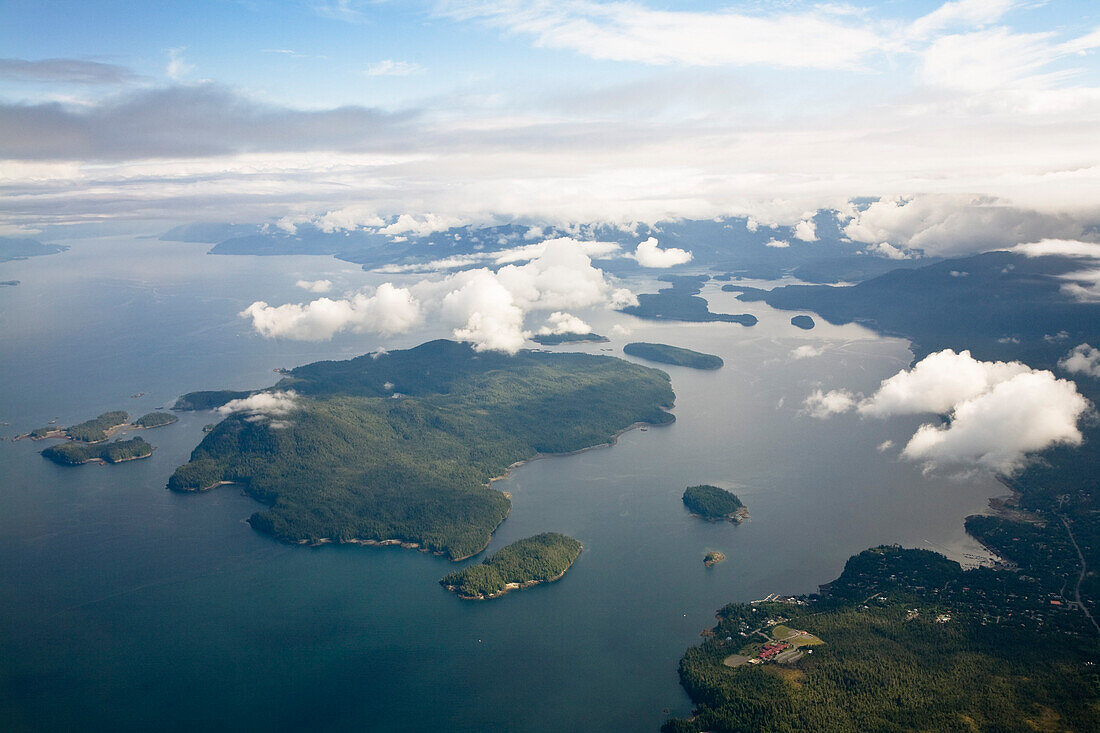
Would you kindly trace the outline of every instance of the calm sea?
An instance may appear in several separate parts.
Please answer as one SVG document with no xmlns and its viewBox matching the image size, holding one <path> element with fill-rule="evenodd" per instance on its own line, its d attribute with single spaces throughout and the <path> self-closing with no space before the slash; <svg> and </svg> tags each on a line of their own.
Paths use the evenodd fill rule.
<svg viewBox="0 0 1100 733">
<path fill-rule="evenodd" d="M 635 340 L 659 341 L 719 354 L 727 364 L 715 373 L 668 367 L 677 396 L 675 425 L 628 433 L 612 448 L 529 463 L 495 487 L 513 494 L 513 509 L 489 549 L 541 531 L 561 531 L 582 540 L 586 550 L 564 580 L 485 603 L 463 602 L 436 584 L 454 566 L 439 558 L 399 549 L 287 547 L 256 533 L 243 522 L 258 506 L 234 487 L 186 497 L 165 491 L 165 481 L 199 441 L 210 414 L 183 413 L 178 424 L 141 433 L 158 448 L 151 459 L 114 466 L 58 467 L 37 455 L 44 443 L 0 441 L 0 729 L 349 729 L 380 731 L 653 731 L 668 716 L 691 712 L 676 676 L 677 660 L 724 603 L 808 592 L 839 574 L 849 554 L 890 541 L 943 551 L 960 560 L 982 551 L 964 535 L 962 520 L 1001 491 L 991 479 L 925 476 L 878 445 L 889 439 L 902 446 L 919 420 L 874 421 L 845 416 L 822 422 L 800 413 L 801 400 L 818 385 L 868 392 L 912 358 L 904 341 L 880 338 L 857 326 L 795 329 L 786 313 L 738 302 L 712 285 L 704 291 L 715 311 L 755 313 L 760 325 L 648 323 L 602 309 L 579 313 L 613 343 L 579 347 L 594 353 Z M 272 369 L 414 344 L 448 334 L 439 327 L 392 339 L 358 335 L 317 343 L 263 340 L 236 314 L 256 299 L 275 304 L 309 299 L 294 282 L 327 278 L 341 291 L 381 282 L 381 277 L 325 257 L 234 257 L 205 255 L 205 245 L 120 238 L 74 241 L 67 253 L 0 265 L 0 277 L 23 282 L 0 290 L 0 431 L 7 438 L 55 420 L 62 426 L 117 408 L 138 416 L 195 389 L 261 387 L 278 380 Z M 748 506 L 752 519 L 740 526 L 706 523 L 687 515 L 679 499 L 685 485 L 710 482 L 734 490 Z M 707 549 L 722 550 L 728 561 L 708 570 L 701 561 Z M 820 356 L 792 360 L 791 349 L 807 344 L 824 349 Z"/>
</svg>

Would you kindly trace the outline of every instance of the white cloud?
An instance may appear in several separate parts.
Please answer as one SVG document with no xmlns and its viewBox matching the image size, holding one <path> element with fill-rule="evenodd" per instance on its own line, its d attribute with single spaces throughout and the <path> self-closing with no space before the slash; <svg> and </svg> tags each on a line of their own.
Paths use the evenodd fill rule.
<svg viewBox="0 0 1100 733">
<path fill-rule="evenodd" d="M 996 27 L 973 32 L 937 37 L 922 53 L 921 80 L 928 85 L 965 93 L 977 93 L 1005 89 L 1040 89 L 1073 76 L 1073 71 L 1042 72 L 1046 67 L 1063 58 L 1080 54 L 1100 46 L 1100 33 L 1093 32 L 1062 43 L 1056 42 L 1054 34 L 1049 32 L 1029 33 L 1015 33 L 1005 27 Z"/>
<path fill-rule="evenodd" d="M 1100 269 L 1091 269 L 1066 273 L 1058 277 L 1062 279 L 1073 281 L 1062 286 L 1061 291 L 1076 300 L 1083 302 L 1100 302 Z"/>
<path fill-rule="evenodd" d="M 881 243 L 892 242 L 895 250 L 900 243 L 906 250 L 917 249 L 931 255 L 952 256 L 991 249 L 1011 247 L 1023 241 L 1034 241 L 1056 232 L 1071 236 L 1081 233 L 1081 222 L 1067 217 L 1025 210 L 988 197 L 961 195 L 922 195 L 910 197 L 887 197 L 874 202 L 854 216 L 843 229 L 844 234 L 855 241 L 875 244 L 879 251 L 885 253 Z"/>
<path fill-rule="evenodd" d="M 768 16 L 740 13 L 730 10 L 702 12 L 652 10 L 634 1 L 600 3 L 589 0 L 450 0 L 441 4 L 443 12 L 459 19 L 479 19 L 513 33 L 534 36 L 536 46 L 570 49 L 593 58 L 656 64 L 679 64 L 699 66 L 736 65 L 761 65 L 791 68 L 847 69 L 859 68 L 867 55 L 885 49 L 885 40 L 868 28 L 848 21 L 844 16 L 818 10 L 778 13 Z"/>
<path fill-rule="evenodd" d="M 816 389 L 803 401 L 803 411 L 815 418 L 822 419 L 850 411 L 855 407 L 857 402 L 856 395 L 846 390 L 839 389 L 826 392 L 820 389 Z"/>
<path fill-rule="evenodd" d="M 379 76 L 406 76 L 423 73 L 425 71 L 424 67 L 417 63 L 390 59 L 385 59 L 368 65 L 364 72 L 366 76 L 374 77 Z"/>
<path fill-rule="evenodd" d="M 816 357 L 822 355 L 825 351 L 824 347 L 810 345 L 802 345 L 797 347 L 790 352 L 790 357 L 796 360 Z"/>
<path fill-rule="evenodd" d="M 666 268 L 686 263 L 692 260 L 692 254 L 688 251 L 677 248 L 660 249 L 657 238 L 650 237 L 638 245 L 633 256 L 642 267 L 655 268 Z"/>
<path fill-rule="evenodd" d="M 778 240 L 773 238 L 764 244 L 766 247 L 777 248 L 788 248 L 790 245 L 788 241 L 784 240 Z"/>
<path fill-rule="evenodd" d="M 187 76 L 194 70 L 194 66 L 186 62 L 183 56 L 183 52 L 187 49 L 184 47 L 169 49 L 168 54 L 169 60 L 165 71 L 169 78 L 177 81 L 181 80 Z"/>
<path fill-rule="evenodd" d="M 793 237 L 805 242 L 812 242 L 817 241 L 816 228 L 816 222 L 811 219 L 804 219 L 795 226 Z"/>
<path fill-rule="evenodd" d="M 524 265 L 507 264 L 495 271 L 485 268 L 465 270 L 440 278 L 423 280 L 405 289 L 383 283 L 370 295 L 362 293 L 340 300 L 321 298 L 308 303 L 271 306 L 260 300 L 241 313 L 262 336 L 324 341 L 342 331 L 390 334 L 407 331 L 426 318 L 438 318 L 453 328 L 454 337 L 473 342 L 476 348 L 516 352 L 528 336 L 523 324 L 530 311 L 552 311 L 551 320 L 564 327 L 577 323 L 565 311 L 603 304 L 614 307 L 637 303 L 636 297 L 625 288 L 614 288 L 601 269 L 593 266 L 584 243 L 562 237 L 539 244 L 536 255 Z"/>
<path fill-rule="evenodd" d="M 933 413 L 947 416 L 946 424 L 926 423 L 920 426 L 901 452 L 905 458 L 923 463 L 926 468 L 977 466 L 1008 474 L 1025 466 L 1028 454 L 1061 444 L 1077 445 L 1083 440 L 1076 423 L 1090 408 L 1089 402 L 1079 394 L 1073 382 L 1056 378 L 1052 372 L 1036 370 L 1018 362 L 981 362 L 968 353 L 945 350 L 930 355 L 912 367 L 884 380 L 874 395 L 858 401 L 843 389 L 824 394 L 819 389 L 807 399 L 807 410 L 817 418 L 856 408 L 861 415 L 879 417 Z"/>
<path fill-rule="evenodd" d="M 371 332 L 388 335 L 406 331 L 421 321 L 420 304 L 408 289 L 396 287 L 389 283 L 383 283 L 370 296 L 360 292 L 348 299 L 340 300 L 321 298 L 305 304 L 290 304 L 271 306 L 262 301 L 256 301 L 240 313 L 242 317 L 251 318 L 254 330 L 266 337 L 282 337 L 300 340 L 317 341 L 331 339 L 336 333 L 347 330 L 360 333 Z"/>
<path fill-rule="evenodd" d="M 943 426 L 923 424 L 902 451 L 904 457 L 925 463 L 928 467 L 976 464 L 998 472 L 1011 473 L 1026 465 L 1026 454 L 1060 444 L 1079 445 L 1083 439 L 1076 422 L 1089 408 L 1089 402 L 1078 393 L 1073 382 L 1057 379 L 1048 371 L 1031 371 L 997 384 L 989 391 L 954 405 L 949 424 Z"/>
<path fill-rule="evenodd" d="M 1039 241 L 1022 243 L 1013 247 L 1009 250 L 1031 257 L 1049 256 L 1082 257 L 1100 260 L 1100 244 L 1075 240 L 1044 239 Z"/>
<path fill-rule="evenodd" d="M 1082 343 L 1077 346 L 1058 362 L 1058 366 L 1067 372 L 1084 374 L 1093 377 L 1100 378 L 1100 349 L 1095 348 L 1087 343 Z"/>
<path fill-rule="evenodd" d="M 325 279 L 313 280 L 315 281 L 303 280 L 296 281 L 296 287 L 315 293 L 325 293 L 332 289 L 332 281 Z"/>
<path fill-rule="evenodd" d="M 245 413 L 252 417 L 261 416 L 267 417 L 278 416 L 284 416 L 296 409 L 298 396 L 293 390 L 281 392 L 263 392 L 252 395 L 246 398 L 232 400 L 216 410 L 221 414 L 226 415 L 237 413 Z"/>
<path fill-rule="evenodd" d="M 893 441 L 888 439 L 884 441 L 877 446 L 877 450 L 880 452 L 884 452 L 891 449 L 894 445 Z"/>
<path fill-rule="evenodd" d="M 882 417 L 903 414 L 929 413 L 946 414 L 956 405 L 988 391 L 994 386 L 1020 374 L 1029 372 L 1030 368 L 1020 362 L 984 362 L 974 359 L 968 351 L 956 352 L 948 349 L 928 355 L 909 370 L 904 370 L 882 382 L 874 394 L 859 404 L 860 413 L 867 416 Z"/>
<path fill-rule="evenodd" d="M 923 38 L 943 29 L 957 26 L 976 27 L 985 26 L 1000 20 L 1005 13 L 1021 4 L 1019 0 L 952 0 L 913 22 L 906 33 L 913 38 Z"/>
<path fill-rule="evenodd" d="M 870 254 L 894 260 L 914 259 L 918 256 L 914 253 L 903 250 L 896 247 L 887 242 L 879 242 L 881 243 L 867 246 L 864 251 Z"/>
<path fill-rule="evenodd" d="M 526 335 L 523 330 L 524 312 L 516 303 L 514 296 L 489 270 L 477 270 L 464 274 L 462 286 L 444 295 L 441 310 L 443 317 L 449 321 L 465 324 L 453 330 L 456 338 L 474 343 L 477 349 L 497 350 L 513 353 L 522 348 Z"/>
<path fill-rule="evenodd" d="M 551 313 L 547 320 L 547 325 L 539 329 L 538 333 L 543 335 L 554 334 L 564 334 L 571 333 L 586 334 L 592 331 L 591 326 L 581 319 L 571 314 L 560 311 L 556 311 Z"/>
</svg>

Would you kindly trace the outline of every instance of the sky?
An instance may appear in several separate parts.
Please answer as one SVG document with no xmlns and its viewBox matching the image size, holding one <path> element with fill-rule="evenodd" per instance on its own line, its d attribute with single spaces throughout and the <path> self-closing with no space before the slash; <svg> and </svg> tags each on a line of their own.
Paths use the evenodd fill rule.
<svg viewBox="0 0 1100 733">
<path fill-rule="evenodd" d="M 763 223 L 794 225 L 819 208 L 838 209 L 868 243 L 928 247 L 946 254 L 1049 237 L 1094 240 L 1100 235 L 1100 6 L 1092 0 L 974 0 L 843 3 L 760 0 L 730 3 L 578 0 L 418 0 L 86 2 L 6 0 L 0 7 L 0 234 L 54 233 L 86 225 L 197 221 L 326 222 L 353 229 L 405 216 L 437 226 L 495 221 L 629 223 L 745 215 Z M 867 211 L 855 212 L 852 199 L 878 199 Z"/>
</svg>

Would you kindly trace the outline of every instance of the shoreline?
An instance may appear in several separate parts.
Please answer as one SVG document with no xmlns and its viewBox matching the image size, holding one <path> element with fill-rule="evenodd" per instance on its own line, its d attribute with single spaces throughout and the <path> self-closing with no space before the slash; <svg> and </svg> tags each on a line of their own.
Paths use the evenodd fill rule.
<svg viewBox="0 0 1100 733">
<path fill-rule="evenodd" d="M 505 584 L 502 590 L 486 595 L 466 595 L 458 592 L 458 586 L 448 585 L 442 585 L 445 589 L 456 594 L 462 600 L 480 601 L 489 600 L 502 597 L 514 591 L 529 588 L 537 585 L 553 583 L 563 578 L 579 557 L 579 551 L 577 557 L 572 561 L 566 569 L 556 576 L 545 580 L 533 580 L 520 583 L 514 582 Z"/>
<path fill-rule="evenodd" d="M 411 549 L 441 557 L 447 557 L 447 553 L 439 550 L 432 550 L 416 542 L 393 538 L 380 540 L 359 538 L 341 539 L 326 537 L 313 540 L 303 539 L 281 538 L 271 535 L 276 539 L 285 543 L 299 546 L 318 547 L 326 545 L 354 545 L 372 547 L 400 547 L 404 549 Z M 673 422 L 658 424 L 640 421 L 616 431 L 607 442 L 598 444 L 567 452 L 557 453 L 537 453 L 532 457 L 518 461 L 508 466 L 503 474 L 489 479 L 483 486 L 491 490 L 494 482 L 507 478 L 517 469 L 533 461 L 550 458 L 556 458 L 577 455 L 593 450 L 614 447 L 622 435 L 638 428 L 661 427 Z M 476 551 L 460 557 L 448 558 L 453 562 L 463 562 L 481 553 L 491 544 L 494 533 L 511 513 L 511 495 L 507 492 L 500 491 L 509 501 L 509 510 L 498 524 L 490 531 L 484 544 Z M 179 493 L 203 493 L 221 486 L 237 484 L 240 482 L 222 480 L 207 486 L 180 491 Z M 548 581 L 537 581 L 537 583 L 552 582 L 561 578 L 559 576 Z"/>
<path fill-rule="evenodd" d="M 742 506 L 733 513 L 716 517 L 711 517 L 696 513 L 689 510 L 689 514 L 694 517 L 713 523 L 723 521 L 727 521 L 734 524 L 739 524 L 750 518 L 747 507 Z"/>
<path fill-rule="evenodd" d="M 640 421 L 621 429 L 612 435 L 608 442 L 602 443 L 571 451 L 556 453 L 537 453 L 530 458 L 521 460 L 509 465 L 503 474 L 491 478 L 484 486 L 492 489 L 492 483 L 509 478 L 512 472 L 531 462 L 544 459 L 566 457 L 582 454 L 594 450 L 614 447 L 621 436 L 636 429 L 647 428 L 657 428 L 672 424 L 671 422 L 659 424 Z"/>
</svg>

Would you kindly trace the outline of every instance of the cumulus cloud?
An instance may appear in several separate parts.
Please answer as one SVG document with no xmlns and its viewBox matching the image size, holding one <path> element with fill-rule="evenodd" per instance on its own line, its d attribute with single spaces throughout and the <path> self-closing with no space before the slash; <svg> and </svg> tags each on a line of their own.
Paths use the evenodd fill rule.
<svg viewBox="0 0 1100 733">
<path fill-rule="evenodd" d="M 816 357 L 822 355 L 825 351 L 824 347 L 815 346 L 806 344 L 799 346 L 792 350 L 790 353 L 791 358 L 795 360 Z"/>
<path fill-rule="evenodd" d="M 1100 349 L 1095 348 L 1087 343 L 1082 343 L 1075 347 L 1062 359 L 1057 363 L 1060 368 L 1071 373 L 1078 373 L 1093 377 L 1100 378 Z"/>
<path fill-rule="evenodd" d="M 550 322 L 560 329 L 588 325 L 568 314 L 568 310 L 604 304 L 614 308 L 638 302 L 629 290 L 614 287 L 601 269 L 594 267 L 583 243 L 566 237 L 540 243 L 537 255 L 524 264 L 507 264 L 494 271 L 488 268 L 463 270 L 441 278 L 424 279 L 405 289 L 386 282 L 370 294 L 360 293 L 345 299 L 320 298 L 309 303 L 272 306 L 259 300 L 240 314 L 251 319 L 253 328 L 263 336 L 323 341 L 343 331 L 391 334 L 407 331 L 427 317 L 437 318 L 452 327 L 455 338 L 472 342 L 476 348 L 516 352 L 529 334 L 523 329 L 528 312 L 551 311 Z"/>
<path fill-rule="evenodd" d="M 326 278 L 312 281 L 306 280 L 297 280 L 296 287 L 315 293 L 325 293 L 332 289 L 332 282 Z"/>
<path fill-rule="evenodd" d="M 1073 382 L 1056 378 L 1050 371 L 1032 369 L 1020 362 L 985 362 L 974 359 L 968 351 L 943 350 L 883 381 L 874 395 L 860 400 L 840 389 L 826 394 L 817 389 L 806 401 L 807 411 L 818 418 L 855 409 L 862 415 L 882 418 L 895 415 L 939 414 L 947 417 L 945 424 L 923 423 L 902 450 L 902 457 L 924 464 L 925 468 L 978 466 L 1009 474 L 1025 466 L 1028 454 L 1056 445 L 1078 445 L 1083 439 L 1076 423 L 1090 408 L 1090 404 L 1077 390 Z"/>
<path fill-rule="evenodd" d="M 633 256 L 636 261 L 644 267 L 653 268 L 666 268 L 686 263 L 692 260 L 692 254 L 688 251 L 677 248 L 660 249 L 657 238 L 650 237 L 638 245 Z"/>
<path fill-rule="evenodd" d="M 803 411 L 812 417 L 819 419 L 823 419 L 852 410 L 856 406 L 857 396 L 846 390 L 839 389 L 826 392 L 820 389 L 816 389 L 803 401 Z"/>
<path fill-rule="evenodd" d="M 881 242 L 876 244 L 868 246 L 864 251 L 873 255 L 895 260 L 912 259 L 918 256 L 916 253 L 906 251 L 893 246 L 887 242 Z"/>
<path fill-rule="evenodd" d="M 221 414 L 228 415 L 239 413 L 244 413 L 250 416 L 277 417 L 285 416 L 296 409 L 298 396 L 293 390 L 279 392 L 263 392 L 252 395 L 246 398 L 232 400 L 216 410 Z"/>
<path fill-rule="evenodd" d="M 788 248 L 790 245 L 788 241 L 784 240 L 778 240 L 773 238 L 764 244 L 766 247 L 777 248 Z"/>
<path fill-rule="evenodd" d="M 953 406 L 948 425 L 923 424 L 903 450 L 903 456 L 930 466 L 976 464 L 998 472 L 1010 473 L 1024 467 L 1027 454 L 1056 445 L 1079 445 L 1083 440 L 1077 425 L 1078 419 L 1088 410 L 1089 404 L 1070 381 L 1057 379 L 1047 370 L 1020 374 L 995 386 L 989 391 Z"/>
<path fill-rule="evenodd" d="M 389 283 L 383 283 L 370 295 L 359 293 L 345 300 L 321 298 L 305 304 L 290 304 L 272 306 L 263 301 L 256 301 L 240 313 L 242 317 L 250 318 L 254 329 L 264 337 L 281 337 L 299 340 L 317 341 L 331 339 L 336 333 L 347 330 L 360 333 L 371 332 L 387 335 L 406 331 L 421 321 L 420 304 L 408 289 L 396 287 Z"/>
<path fill-rule="evenodd" d="M 860 413 L 867 416 L 880 417 L 903 414 L 931 413 L 946 414 L 956 405 L 986 392 L 993 387 L 1018 375 L 1032 370 L 1020 362 L 984 362 L 974 359 L 968 350 L 957 353 L 949 349 L 929 355 L 908 370 L 904 370 L 882 382 L 877 391 L 858 405 Z"/>
<path fill-rule="evenodd" d="M 811 219 L 805 219 L 796 224 L 793 234 L 794 238 L 798 239 L 805 242 L 812 242 L 817 241 L 816 228 L 816 222 Z"/>
<path fill-rule="evenodd" d="M 560 311 L 555 311 L 548 317 L 546 325 L 539 329 L 538 333 L 542 335 L 576 333 L 583 334 L 590 333 L 592 329 L 585 321 L 571 314 Z"/>
</svg>

